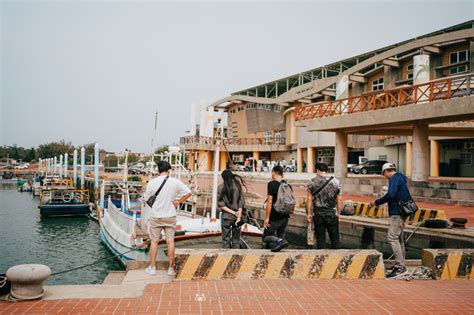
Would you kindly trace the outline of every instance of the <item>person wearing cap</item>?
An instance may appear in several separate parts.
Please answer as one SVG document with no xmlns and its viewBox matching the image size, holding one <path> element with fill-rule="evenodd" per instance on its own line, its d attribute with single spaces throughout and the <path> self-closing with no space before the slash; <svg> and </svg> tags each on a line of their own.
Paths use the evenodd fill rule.
<svg viewBox="0 0 474 315">
<path fill-rule="evenodd" d="M 389 216 L 389 226 L 387 238 L 395 257 L 395 264 L 391 269 L 387 270 L 387 278 L 395 278 L 405 273 L 406 272 L 405 259 L 405 247 L 403 235 L 405 216 L 401 210 L 399 204 L 399 200 L 406 200 L 409 198 L 409 194 L 407 182 L 407 177 L 396 171 L 396 165 L 392 163 L 385 163 L 382 168 L 382 175 L 389 180 L 389 187 L 387 193 L 380 198 L 371 202 L 371 206 L 378 206 L 388 202 Z"/>
</svg>

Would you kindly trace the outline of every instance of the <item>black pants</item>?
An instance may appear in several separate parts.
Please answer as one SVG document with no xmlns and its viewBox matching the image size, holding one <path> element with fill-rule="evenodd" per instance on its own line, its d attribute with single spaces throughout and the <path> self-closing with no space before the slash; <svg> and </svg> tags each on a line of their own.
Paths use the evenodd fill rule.
<svg viewBox="0 0 474 315">
<path fill-rule="evenodd" d="M 334 214 L 330 215 L 314 215 L 313 217 L 315 229 L 315 234 L 317 242 L 317 249 L 322 249 L 326 248 L 326 229 L 329 235 L 331 243 L 331 249 L 340 249 L 339 234 L 339 225 L 338 216 Z"/>
<path fill-rule="evenodd" d="M 237 219 L 232 219 L 222 218 L 221 220 L 222 240 L 223 244 L 223 248 L 232 248 L 236 249 L 240 248 L 240 239 L 241 229 L 239 228 L 234 228 L 236 220 Z"/>
<path fill-rule="evenodd" d="M 268 248 L 273 247 L 276 243 L 285 238 L 286 227 L 287 227 L 289 218 L 286 218 L 269 222 L 270 225 L 271 226 L 264 230 L 262 237 L 262 239 L 265 244 L 266 248 Z"/>
</svg>

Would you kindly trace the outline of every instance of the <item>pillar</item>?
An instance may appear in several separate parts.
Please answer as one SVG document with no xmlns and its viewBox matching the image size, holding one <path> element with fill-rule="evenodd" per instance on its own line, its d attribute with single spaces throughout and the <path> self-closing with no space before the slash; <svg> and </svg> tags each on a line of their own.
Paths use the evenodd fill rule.
<svg viewBox="0 0 474 315">
<path fill-rule="evenodd" d="M 315 160 L 315 156 L 314 153 L 315 149 L 312 147 L 308 147 L 307 150 L 307 164 L 306 162 L 307 168 L 307 173 L 314 173 Z"/>
<path fill-rule="evenodd" d="M 227 163 L 227 152 L 225 151 L 220 151 L 220 161 L 219 170 L 222 171 L 226 169 Z"/>
<path fill-rule="evenodd" d="M 439 176 L 439 141 L 435 140 L 431 140 L 430 145 L 430 176 Z"/>
<path fill-rule="evenodd" d="M 412 181 L 427 181 L 428 179 L 430 168 L 429 157 L 430 151 L 429 142 L 428 125 L 420 123 L 414 125 L 413 129 L 412 172 Z"/>
<path fill-rule="evenodd" d="M 302 172 L 303 168 L 303 148 L 297 148 L 297 172 L 300 173 Z"/>
<path fill-rule="evenodd" d="M 253 151 L 253 160 L 257 160 L 256 161 L 260 160 L 260 152 L 258 151 Z M 256 171 L 255 166 L 255 162 L 254 164 L 252 160 L 252 164 L 251 166 L 254 172 Z"/>
<path fill-rule="evenodd" d="M 189 164 L 189 170 L 193 172 L 195 171 L 195 157 L 194 150 L 190 150 L 189 155 L 189 160 L 188 158 Z"/>
<path fill-rule="evenodd" d="M 206 171 L 213 171 L 214 169 L 214 151 L 207 151 L 207 167 Z"/>
<path fill-rule="evenodd" d="M 412 148 L 412 144 L 411 142 L 407 142 L 406 145 L 406 176 L 412 177 L 412 155 L 413 157 Z"/>
<path fill-rule="evenodd" d="M 335 161 L 334 174 L 336 178 L 343 178 L 347 177 L 348 150 L 348 137 L 346 133 L 342 132 L 335 132 Z"/>
<path fill-rule="evenodd" d="M 208 155 L 206 151 L 204 150 L 199 150 L 198 155 L 198 167 L 197 165 L 198 172 L 203 172 L 207 170 L 208 164 Z"/>
</svg>

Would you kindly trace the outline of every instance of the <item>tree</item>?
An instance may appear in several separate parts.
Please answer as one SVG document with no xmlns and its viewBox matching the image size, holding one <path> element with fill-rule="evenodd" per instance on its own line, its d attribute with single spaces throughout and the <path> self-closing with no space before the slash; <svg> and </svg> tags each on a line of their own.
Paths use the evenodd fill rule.
<svg viewBox="0 0 474 315">
<path fill-rule="evenodd" d="M 42 144 L 38 146 L 37 151 L 37 155 L 36 153 L 37 158 L 47 158 L 58 157 L 63 154 L 68 153 L 69 156 L 71 156 L 75 148 L 74 147 L 70 142 L 66 142 L 62 140 L 58 142 L 51 142 L 46 144 Z"/>
</svg>

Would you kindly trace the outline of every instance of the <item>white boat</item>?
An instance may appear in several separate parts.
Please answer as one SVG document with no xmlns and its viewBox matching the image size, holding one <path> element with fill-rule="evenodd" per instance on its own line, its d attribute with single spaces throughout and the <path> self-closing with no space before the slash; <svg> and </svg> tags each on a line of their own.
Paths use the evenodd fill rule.
<svg viewBox="0 0 474 315">
<path fill-rule="evenodd" d="M 125 264 L 129 261 L 149 261 L 147 223 L 150 216 L 150 207 L 141 200 L 141 209 L 132 209 L 125 176 L 124 176 L 122 201 L 119 206 L 115 205 L 110 198 L 105 203 L 105 182 L 101 186 L 98 217 L 100 225 L 100 237 L 104 244 Z M 211 215 L 201 216 L 196 214 L 197 199 L 195 194 L 181 205 L 177 213 L 177 223 L 175 237 L 175 247 L 180 248 L 222 248 L 222 235 L 220 218 L 216 218 L 215 208 Z M 241 227 L 241 235 L 240 248 L 262 248 L 262 231 L 259 227 L 245 222 Z M 167 261 L 164 234 L 163 239 L 159 242 L 157 261 Z"/>
</svg>

